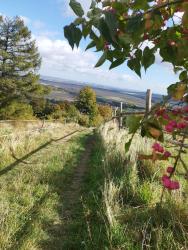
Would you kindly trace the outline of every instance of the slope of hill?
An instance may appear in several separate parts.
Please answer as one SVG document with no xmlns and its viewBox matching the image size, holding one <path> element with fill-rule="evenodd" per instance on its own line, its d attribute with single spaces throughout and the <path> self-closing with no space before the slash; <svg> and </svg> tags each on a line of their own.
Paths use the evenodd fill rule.
<svg viewBox="0 0 188 250">
<path fill-rule="evenodd" d="M 50 99 L 59 100 L 66 100 L 73 101 L 79 92 L 81 88 L 88 85 L 90 86 L 96 91 L 97 97 L 98 102 L 105 103 L 107 103 L 114 106 L 119 106 L 119 102 L 123 102 L 126 104 L 133 105 L 144 108 L 145 106 L 145 92 L 139 92 L 139 91 L 123 89 L 113 88 L 105 86 L 93 84 L 88 84 L 72 81 L 61 79 L 49 77 L 42 77 L 41 79 L 41 83 L 43 84 L 52 86 L 52 92 L 49 96 Z M 153 94 L 153 98 L 152 101 L 153 103 L 157 102 L 161 100 L 162 96 L 158 94 Z"/>
</svg>

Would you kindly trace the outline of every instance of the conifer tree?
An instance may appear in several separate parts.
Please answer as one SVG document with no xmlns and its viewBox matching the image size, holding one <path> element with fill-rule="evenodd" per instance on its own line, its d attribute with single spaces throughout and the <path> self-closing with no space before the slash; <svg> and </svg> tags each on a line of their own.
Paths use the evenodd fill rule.
<svg viewBox="0 0 188 250">
<path fill-rule="evenodd" d="M 25 25 L 23 20 L 19 17 L 10 18 L 1 16 L 0 19 L 0 110 L 4 110 L 7 107 L 16 103 L 16 102 L 23 103 L 29 103 L 33 96 L 39 95 L 39 94 L 43 95 L 46 89 L 38 83 L 39 77 L 37 72 L 40 67 L 41 59 L 36 46 L 35 41 L 31 38 L 31 33 Z M 2 111 L 0 112 L 1 120 L 3 117 Z"/>
</svg>

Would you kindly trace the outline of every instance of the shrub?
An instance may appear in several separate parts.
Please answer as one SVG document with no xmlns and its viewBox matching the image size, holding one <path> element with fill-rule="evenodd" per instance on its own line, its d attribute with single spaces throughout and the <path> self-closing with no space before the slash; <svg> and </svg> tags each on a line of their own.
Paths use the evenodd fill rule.
<svg viewBox="0 0 188 250">
<path fill-rule="evenodd" d="M 0 119 L 6 120 L 11 119 L 9 120 L 24 119 L 33 119 L 33 110 L 31 105 L 24 103 L 19 103 L 15 101 L 13 102 L 12 102 L 4 108 L 1 108 L 0 111 Z"/>
<path fill-rule="evenodd" d="M 97 127 L 101 125 L 104 121 L 103 117 L 99 114 L 95 116 L 90 119 L 90 126 Z"/>
<path fill-rule="evenodd" d="M 47 102 L 45 98 L 33 98 L 30 103 L 32 105 L 33 111 L 35 116 L 41 119 L 45 117 L 45 110 Z"/>
<path fill-rule="evenodd" d="M 72 103 L 68 101 L 62 101 L 64 102 L 60 102 L 59 104 L 63 113 L 63 115 L 64 117 L 69 119 L 74 120 L 76 119 L 77 120 L 79 116 L 79 112 L 75 105 Z"/>
<path fill-rule="evenodd" d="M 112 108 L 108 105 L 99 105 L 98 107 L 99 113 L 104 119 L 106 121 L 110 120 L 112 117 Z"/>
<path fill-rule="evenodd" d="M 90 87 L 87 86 L 87 87 L 82 88 L 78 96 L 76 106 L 77 104 L 77 107 L 81 113 L 86 114 L 92 117 L 96 115 L 98 112 L 97 104 L 96 99 L 96 94 L 94 90 Z"/>
<path fill-rule="evenodd" d="M 90 124 L 89 117 L 90 116 L 86 115 L 80 114 L 79 119 L 78 121 L 81 126 L 89 127 L 89 122 Z"/>
</svg>

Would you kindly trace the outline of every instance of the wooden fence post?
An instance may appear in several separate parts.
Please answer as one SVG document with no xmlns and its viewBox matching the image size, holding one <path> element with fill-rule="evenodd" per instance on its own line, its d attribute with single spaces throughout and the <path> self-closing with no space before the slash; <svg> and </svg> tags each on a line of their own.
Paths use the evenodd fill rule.
<svg viewBox="0 0 188 250">
<path fill-rule="evenodd" d="M 151 110 L 152 102 L 152 93 L 151 89 L 148 89 L 146 95 L 146 111 L 147 115 Z"/>
<path fill-rule="evenodd" d="M 116 118 L 117 114 L 118 107 L 115 107 L 114 111 L 114 115 Z"/>
<path fill-rule="evenodd" d="M 120 117 L 119 128 L 122 128 L 123 126 L 123 118 L 122 114 L 123 110 L 123 102 L 121 102 L 120 105 Z"/>
</svg>

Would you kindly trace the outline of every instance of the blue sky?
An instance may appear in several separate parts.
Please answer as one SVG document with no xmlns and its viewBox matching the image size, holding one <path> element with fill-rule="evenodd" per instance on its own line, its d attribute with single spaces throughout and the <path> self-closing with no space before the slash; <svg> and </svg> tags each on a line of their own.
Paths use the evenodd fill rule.
<svg viewBox="0 0 188 250">
<path fill-rule="evenodd" d="M 33 36 L 36 40 L 42 59 L 42 66 L 40 72 L 43 75 L 57 77 L 84 82 L 106 85 L 116 87 L 134 89 L 144 91 L 148 88 L 150 88 L 157 93 L 165 93 L 166 87 L 177 80 L 177 76 L 173 73 L 172 67 L 166 63 L 162 63 L 158 55 L 156 59 L 156 64 L 149 69 L 146 74 L 143 70 L 142 79 L 141 79 L 124 65 L 119 68 L 108 71 L 108 63 L 99 69 L 95 69 L 94 66 L 99 56 L 101 56 L 91 51 L 84 52 L 86 42 L 82 41 L 80 48 L 72 51 L 63 35 L 63 26 L 70 23 L 74 19 L 74 15 L 68 5 L 69 0 L 0 0 L 0 13 L 9 16 L 20 16 L 24 19 L 25 23 L 29 27 L 32 32 Z M 90 0 L 80 0 L 86 10 L 90 4 Z"/>
</svg>

